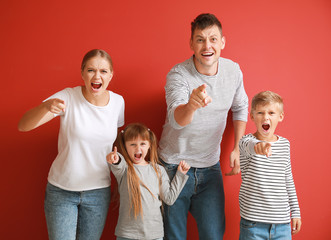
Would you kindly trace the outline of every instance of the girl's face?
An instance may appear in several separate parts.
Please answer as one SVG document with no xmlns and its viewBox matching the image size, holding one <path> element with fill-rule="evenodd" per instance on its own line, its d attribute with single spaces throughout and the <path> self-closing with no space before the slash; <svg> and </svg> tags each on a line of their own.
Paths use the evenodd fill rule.
<svg viewBox="0 0 331 240">
<path fill-rule="evenodd" d="M 125 146 L 128 154 L 131 160 L 134 164 L 143 165 L 149 164 L 148 163 L 145 159 L 146 156 L 150 147 L 150 144 L 148 140 L 143 140 L 139 135 L 136 139 L 130 140 L 125 142 Z"/>
</svg>

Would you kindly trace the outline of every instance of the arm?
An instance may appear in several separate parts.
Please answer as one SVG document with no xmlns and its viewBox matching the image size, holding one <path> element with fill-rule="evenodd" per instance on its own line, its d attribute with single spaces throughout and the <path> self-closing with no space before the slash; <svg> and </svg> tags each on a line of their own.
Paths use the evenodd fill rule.
<svg viewBox="0 0 331 240">
<path fill-rule="evenodd" d="M 234 142 L 234 146 L 233 150 L 230 155 L 230 166 L 232 169 L 228 174 L 227 172 L 226 176 L 230 176 L 235 175 L 240 173 L 240 163 L 239 156 L 240 158 L 239 145 L 239 140 L 241 139 L 245 132 L 246 127 L 246 123 L 245 121 L 235 120 L 233 121 L 234 127 L 234 133 L 235 137 Z"/>
<path fill-rule="evenodd" d="M 168 175 L 163 167 L 161 168 L 161 172 L 162 184 L 161 189 L 160 196 L 163 202 L 164 202 L 168 205 L 172 205 L 176 200 L 180 193 L 184 187 L 189 177 L 186 174 L 190 167 L 185 161 L 181 161 L 179 164 L 177 171 L 174 177 L 171 182 L 171 184 Z"/>
<path fill-rule="evenodd" d="M 192 122 L 195 111 L 200 108 L 205 107 L 212 101 L 211 97 L 207 95 L 206 88 L 206 84 L 204 84 L 193 90 L 190 96 L 188 103 L 180 105 L 175 109 L 174 114 L 174 118 L 177 123 L 181 126 L 185 126 L 191 123 Z"/>
<path fill-rule="evenodd" d="M 292 172 L 290 156 L 290 145 L 288 145 L 288 163 L 285 170 L 285 175 L 286 187 L 288 195 L 289 202 L 291 214 L 292 230 L 292 235 L 296 234 L 300 231 L 301 227 L 301 217 L 299 205 L 298 201 Z"/>
<path fill-rule="evenodd" d="M 121 181 L 126 169 L 127 169 L 127 164 L 124 158 L 121 154 L 117 152 L 117 148 L 115 145 L 114 150 L 114 151 L 110 153 L 106 156 L 107 161 L 110 167 L 112 172 L 117 180 L 118 183 L 120 184 Z"/>
<path fill-rule="evenodd" d="M 19 122 L 18 126 L 18 130 L 23 132 L 32 130 L 42 125 L 51 120 L 55 117 L 54 114 L 60 114 L 60 113 L 65 111 L 65 106 L 64 101 L 60 99 L 54 98 L 55 99 L 50 99 L 33 108 L 25 113 Z"/>
</svg>

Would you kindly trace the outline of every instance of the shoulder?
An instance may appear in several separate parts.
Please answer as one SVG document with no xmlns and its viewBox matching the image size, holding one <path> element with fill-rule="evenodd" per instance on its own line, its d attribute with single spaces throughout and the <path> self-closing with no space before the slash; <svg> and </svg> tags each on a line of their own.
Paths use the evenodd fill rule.
<svg viewBox="0 0 331 240">
<path fill-rule="evenodd" d="M 220 65 L 225 68 L 234 69 L 238 69 L 236 70 L 240 69 L 239 64 L 230 59 L 225 58 L 221 57 L 220 56 L 219 61 Z"/>
<path fill-rule="evenodd" d="M 193 63 L 193 57 L 192 57 L 180 63 L 172 67 L 172 68 L 167 75 L 167 78 L 173 76 L 175 74 L 180 74 L 180 75 L 184 74 L 192 69 Z"/>
<path fill-rule="evenodd" d="M 243 140 L 252 139 L 256 139 L 256 137 L 251 133 L 248 134 L 243 136 L 240 141 Z"/>
<path fill-rule="evenodd" d="M 290 141 L 286 138 L 282 136 L 277 135 L 278 139 L 278 141 L 284 142 L 288 142 Z"/>
<path fill-rule="evenodd" d="M 109 91 L 109 93 L 111 96 L 115 101 L 124 102 L 124 98 L 120 95 L 111 91 Z"/>
<path fill-rule="evenodd" d="M 81 92 L 81 88 L 79 85 L 78 87 L 70 88 L 66 88 L 57 92 L 45 100 L 45 101 L 49 99 L 56 98 L 57 98 L 61 99 L 65 101 L 69 99 L 69 97 L 73 96 L 77 96 L 79 92 L 80 90 Z"/>
<path fill-rule="evenodd" d="M 276 141 L 280 144 L 285 145 L 290 145 L 290 142 L 287 138 L 277 135 L 278 139 L 278 141 Z"/>
</svg>

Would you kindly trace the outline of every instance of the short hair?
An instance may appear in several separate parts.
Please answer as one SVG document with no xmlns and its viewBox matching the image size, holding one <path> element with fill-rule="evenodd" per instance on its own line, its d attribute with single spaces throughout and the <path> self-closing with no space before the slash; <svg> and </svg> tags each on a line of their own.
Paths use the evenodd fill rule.
<svg viewBox="0 0 331 240">
<path fill-rule="evenodd" d="M 264 106 L 268 104 L 274 103 L 278 103 L 280 108 L 281 112 L 283 112 L 283 101 L 282 97 L 278 94 L 274 92 L 270 91 L 264 91 L 255 95 L 252 100 L 251 109 L 251 115 L 256 108 L 258 104 Z"/>
<path fill-rule="evenodd" d="M 202 30 L 208 27 L 210 27 L 216 25 L 219 29 L 222 36 L 222 27 L 221 23 L 216 17 L 216 16 L 210 13 L 205 13 L 198 15 L 191 23 L 191 39 L 193 39 L 193 35 L 195 30 L 198 29 Z"/>
<path fill-rule="evenodd" d="M 81 71 L 83 72 L 84 69 L 86 65 L 87 61 L 94 57 L 99 56 L 106 59 L 108 62 L 110 66 L 110 70 L 113 71 L 113 67 L 112 60 L 109 54 L 105 51 L 101 49 L 94 49 L 92 50 L 91 50 L 84 55 L 81 65 Z"/>
</svg>

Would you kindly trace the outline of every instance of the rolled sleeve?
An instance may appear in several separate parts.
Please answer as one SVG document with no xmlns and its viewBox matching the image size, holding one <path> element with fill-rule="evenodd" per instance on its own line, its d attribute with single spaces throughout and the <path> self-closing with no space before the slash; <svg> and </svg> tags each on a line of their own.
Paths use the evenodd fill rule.
<svg viewBox="0 0 331 240">
<path fill-rule="evenodd" d="M 247 122 L 248 112 L 248 105 L 249 107 L 248 98 L 244 88 L 243 79 L 243 75 L 238 64 L 238 85 L 234 98 L 231 108 L 233 121 L 237 120 Z"/>
</svg>

